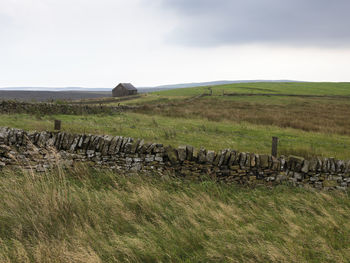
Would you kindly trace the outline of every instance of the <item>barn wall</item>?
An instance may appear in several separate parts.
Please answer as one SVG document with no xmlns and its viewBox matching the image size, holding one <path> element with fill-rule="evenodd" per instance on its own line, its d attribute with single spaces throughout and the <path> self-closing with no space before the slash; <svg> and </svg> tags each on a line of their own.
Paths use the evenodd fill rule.
<svg viewBox="0 0 350 263">
<path fill-rule="evenodd" d="M 112 90 L 112 93 L 113 97 L 119 97 L 133 95 L 137 94 L 137 91 L 132 90 L 128 90 L 126 89 L 122 86 L 117 86 L 116 88 Z"/>
</svg>

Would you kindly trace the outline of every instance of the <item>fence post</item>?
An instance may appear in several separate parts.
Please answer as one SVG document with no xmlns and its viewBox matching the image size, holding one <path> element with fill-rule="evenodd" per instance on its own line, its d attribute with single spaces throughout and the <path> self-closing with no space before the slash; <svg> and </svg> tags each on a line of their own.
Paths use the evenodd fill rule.
<svg viewBox="0 0 350 263">
<path fill-rule="evenodd" d="M 277 157 L 278 141 L 278 137 L 272 137 L 272 150 L 271 155 L 275 157 Z"/>
<path fill-rule="evenodd" d="M 54 123 L 54 130 L 59 130 L 57 131 L 61 130 L 61 120 L 55 120 Z"/>
</svg>

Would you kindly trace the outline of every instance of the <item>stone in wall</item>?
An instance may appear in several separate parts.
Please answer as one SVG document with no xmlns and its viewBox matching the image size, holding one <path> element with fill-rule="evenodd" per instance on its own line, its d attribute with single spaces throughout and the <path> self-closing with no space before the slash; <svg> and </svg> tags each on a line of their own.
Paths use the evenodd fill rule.
<svg viewBox="0 0 350 263">
<path fill-rule="evenodd" d="M 17 129 L 0 127 L 0 168 L 9 165 L 14 165 L 20 162 L 27 166 L 34 163 L 37 171 L 42 171 L 51 166 L 50 162 L 55 161 L 59 158 L 63 162 L 90 162 L 99 167 L 107 167 L 126 172 L 129 171 L 134 172 L 138 171 L 162 173 L 168 172 L 183 176 L 195 176 L 208 175 L 221 181 L 253 185 L 262 184 L 276 184 L 289 182 L 297 186 L 309 185 L 316 188 L 333 189 L 346 189 L 350 184 L 350 161 L 337 160 L 333 158 L 313 158 L 309 160 L 296 156 L 282 157 L 276 158 L 269 155 L 260 155 L 252 153 L 240 152 L 229 149 L 222 150 L 217 152 L 202 148 L 198 149 L 188 145 L 176 148 L 169 146 L 165 147 L 158 143 L 145 143 L 144 140 L 118 136 L 79 135 L 62 132 L 27 132 Z M 52 148 L 56 149 L 57 153 L 51 154 Z"/>
</svg>

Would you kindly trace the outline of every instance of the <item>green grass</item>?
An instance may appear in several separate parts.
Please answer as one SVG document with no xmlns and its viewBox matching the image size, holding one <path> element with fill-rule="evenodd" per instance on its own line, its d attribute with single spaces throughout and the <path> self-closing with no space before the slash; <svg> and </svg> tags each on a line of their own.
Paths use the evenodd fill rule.
<svg viewBox="0 0 350 263">
<path fill-rule="evenodd" d="M 348 262 L 350 258 L 350 199 L 346 193 L 334 192 L 328 193 L 282 186 L 272 189 L 265 188 L 247 189 L 231 185 L 220 184 L 209 180 L 200 181 L 187 181 L 166 177 L 124 176 L 105 171 L 92 170 L 79 166 L 69 172 L 58 169 L 46 174 L 37 174 L 8 170 L 0 172 L 0 262 L 299 262 Z"/>
<path fill-rule="evenodd" d="M 176 146 L 186 144 L 198 147 L 203 146 L 209 149 L 217 150 L 222 149 L 229 148 L 241 151 L 260 153 L 258 154 L 270 153 L 271 149 L 271 137 L 276 136 L 280 138 L 279 153 L 287 155 L 292 154 L 307 157 L 316 156 L 333 157 L 341 159 L 349 159 L 350 155 L 350 136 L 345 136 L 303 131 L 295 129 L 264 125 L 255 125 L 244 122 L 238 123 L 226 121 L 217 122 L 200 119 L 176 118 L 159 116 L 155 116 L 133 113 L 123 113 L 115 116 L 105 115 L 90 115 L 82 116 L 60 115 L 37 117 L 23 114 L 9 115 L 0 115 L 0 126 L 6 126 L 19 128 L 27 130 L 53 130 L 53 120 L 58 119 L 62 120 L 62 130 L 74 133 L 84 133 L 118 135 L 144 139 L 148 141 L 168 144 Z"/>
<path fill-rule="evenodd" d="M 243 93 L 260 94 L 264 93 L 277 94 L 286 94 L 309 95 L 343 95 L 350 96 L 350 83 L 340 83 L 314 82 L 296 83 L 298 82 L 290 83 L 280 83 L 261 82 L 257 83 L 242 83 L 222 85 L 215 86 L 211 86 L 214 95 L 222 95 L 223 92 L 228 93 Z M 208 87 L 196 87 L 192 88 L 177 89 L 155 92 L 153 93 L 156 94 L 166 96 L 193 96 L 205 93 L 208 93 Z"/>
</svg>

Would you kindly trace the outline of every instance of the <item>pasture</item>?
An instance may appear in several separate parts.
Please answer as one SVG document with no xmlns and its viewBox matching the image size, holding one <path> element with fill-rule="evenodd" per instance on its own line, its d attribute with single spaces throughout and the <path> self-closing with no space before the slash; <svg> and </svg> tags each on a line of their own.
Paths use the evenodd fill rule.
<svg viewBox="0 0 350 263">
<path fill-rule="evenodd" d="M 41 173 L 10 167 L 0 169 L 0 229 L 0 262 L 348 262 L 350 258 L 350 202 L 348 190 L 331 192 L 312 189 L 291 187 L 287 184 L 271 188 L 259 186 L 251 187 L 220 183 L 210 178 L 176 178 L 168 174 L 161 175 L 136 173 L 119 173 L 111 170 L 95 169 L 86 165 L 78 165 L 68 168 L 58 166 L 51 170 Z M 55 114 L 49 115 L 39 111 L 34 114 L 0 114 L 0 125 L 30 130 L 53 130 L 53 122 L 57 119 L 62 120 L 62 131 L 74 133 L 104 134 L 131 137 L 175 146 L 188 145 L 215 150 L 229 148 L 244 152 L 267 154 L 271 153 L 271 136 L 279 137 L 278 155 L 294 155 L 306 157 L 331 157 L 350 160 L 350 83 L 250 83 L 159 91 L 125 99 L 103 98 L 77 100 L 74 104 L 102 106 L 130 105 L 135 106 L 120 112 L 105 111 L 99 114 L 69 115 Z"/>
</svg>

